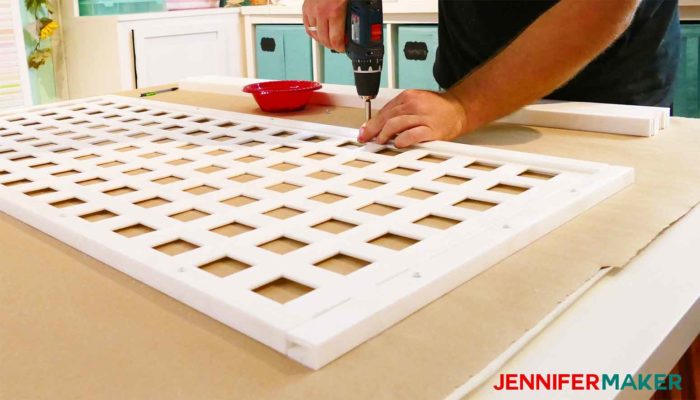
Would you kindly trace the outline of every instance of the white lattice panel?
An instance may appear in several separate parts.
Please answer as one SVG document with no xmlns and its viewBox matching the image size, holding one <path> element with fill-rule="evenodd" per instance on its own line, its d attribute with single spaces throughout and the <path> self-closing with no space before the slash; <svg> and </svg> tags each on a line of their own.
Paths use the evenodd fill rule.
<svg viewBox="0 0 700 400">
<path fill-rule="evenodd" d="M 19 114 L 0 116 L 0 209 L 33 226 L 313 368 L 317 369 L 632 182 L 634 172 L 628 168 L 448 143 L 434 143 L 403 152 L 376 145 L 361 147 L 353 141 L 355 130 L 110 96 L 31 109 Z"/>
</svg>

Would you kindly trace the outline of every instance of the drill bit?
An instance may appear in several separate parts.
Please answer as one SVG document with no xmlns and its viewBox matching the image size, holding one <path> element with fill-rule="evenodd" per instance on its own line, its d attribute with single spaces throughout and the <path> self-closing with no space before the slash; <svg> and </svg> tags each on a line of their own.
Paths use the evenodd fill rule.
<svg viewBox="0 0 700 400">
<path fill-rule="evenodd" d="M 371 99 L 367 98 L 366 100 L 365 98 L 365 114 L 366 122 L 370 120 L 372 117 Z"/>
</svg>

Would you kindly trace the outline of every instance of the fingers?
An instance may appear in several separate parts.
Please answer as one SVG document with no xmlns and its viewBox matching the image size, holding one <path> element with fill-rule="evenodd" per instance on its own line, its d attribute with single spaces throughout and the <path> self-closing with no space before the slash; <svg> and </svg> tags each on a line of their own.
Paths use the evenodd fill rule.
<svg viewBox="0 0 700 400">
<path fill-rule="evenodd" d="M 416 127 L 406 130 L 398 135 L 394 141 L 394 145 L 398 148 L 404 148 L 412 146 L 416 144 L 434 140 L 437 140 L 435 133 L 432 129 L 427 126 L 416 126 Z"/>
<path fill-rule="evenodd" d="M 329 48 L 341 53 L 345 51 L 345 15 L 337 15 L 330 18 L 329 23 Z"/>
<path fill-rule="evenodd" d="M 401 104 L 395 103 L 394 107 L 388 104 L 373 118 L 368 122 L 361 133 L 359 138 L 360 142 L 366 142 L 371 140 L 378 136 L 383 130 L 388 121 L 395 117 L 408 114 L 406 108 Z"/>
<path fill-rule="evenodd" d="M 316 30 L 309 30 L 310 26 L 316 28 L 316 18 L 310 15 L 304 14 L 303 19 L 305 28 L 308 35 L 314 39 L 318 41 L 317 32 Z"/>
<path fill-rule="evenodd" d="M 325 47 L 330 47 L 329 30 L 329 20 L 326 18 L 322 18 L 317 21 L 317 41 L 321 43 Z"/>
<path fill-rule="evenodd" d="M 392 140 L 396 136 L 406 131 L 424 124 L 424 120 L 421 116 L 407 115 L 394 117 L 388 120 L 380 133 L 376 138 L 376 143 L 381 144 L 385 144 Z"/>
</svg>

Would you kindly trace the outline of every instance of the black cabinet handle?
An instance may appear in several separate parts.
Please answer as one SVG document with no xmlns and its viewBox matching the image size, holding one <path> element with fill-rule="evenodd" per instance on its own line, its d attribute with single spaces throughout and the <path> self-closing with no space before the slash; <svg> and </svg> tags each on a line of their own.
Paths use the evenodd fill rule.
<svg viewBox="0 0 700 400">
<path fill-rule="evenodd" d="M 424 42 L 406 42 L 405 46 L 403 51 L 406 59 L 410 60 L 419 61 L 423 61 L 427 60 L 429 52 L 427 44 Z"/>
<path fill-rule="evenodd" d="M 267 52 L 274 52 L 276 48 L 276 42 L 274 38 L 267 37 L 263 37 L 260 43 L 262 51 Z"/>
</svg>

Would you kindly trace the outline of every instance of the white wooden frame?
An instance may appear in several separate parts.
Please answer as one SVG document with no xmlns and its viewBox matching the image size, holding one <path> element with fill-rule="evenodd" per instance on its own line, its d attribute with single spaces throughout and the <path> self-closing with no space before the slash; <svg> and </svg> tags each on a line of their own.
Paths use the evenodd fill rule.
<svg viewBox="0 0 700 400">
<path fill-rule="evenodd" d="M 504 123 L 598 132 L 647 137 L 656 135 L 670 124 L 670 109 L 661 107 L 632 106 L 628 105 L 544 100 L 526 107 L 498 121 Z M 258 79 L 206 76 L 185 79 L 179 83 L 179 87 L 184 90 L 232 95 L 241 95 L 243 87 L 247 84 L 264 81 Z M 311 99 L 311 104 L 360 108 L 364 108 L 364 103 L 357 95 L 356 89 L 351 85 L 324 84 L 322 89 L 314 93 Z M 373 103 L 374 108 L 380 109 L 389 101 L 400 94 L 403 90 L 382 88 Z"/>
<path fill-rule="evenodd" d="M 344 128 L 219 111 L 116 96 L 106 96 L 25 110 L 21 113 L 0 115 L 0 210 L 23 221 L 238 330 L 309 367 L 321 367 L 633 182 L 634 174 L 631 168 L 435 141 L 404 152 L 372 144 L 361 147 L 354 142 L 355 130 Z M 283 277 L 315 290 L 282 305 L 253 291 Z M 340 253 L 372 263 L 347 276 L 320 268 L 318 263 Z M 250 267 L 222 279 L 201 268 L 226 256 Z M 308 244 L 283 256 L 264 249 L 265 244 L 283 237 Z M 416 243 L 399 251 L 374 242 L 385 235 L 399 235 Z M 234 222 L 256 228 L 233 238 L 214 233 L 215 228 Z M 339 234 L 324 232 L 317 225 L 333 219 L 356 226 Z M 158 248 L 183 240 L 195 248 L 170 256 Z M 291 218 L 278 221 L 267 213 L 285 206 L 302 212 Z M 454 221 L 445 229 L 426 226 L 419 222 L 430 216 Z M 133 238 L 117 232 L 141 223 L 152 231 Z M 258 199 L 247 206 L 227 206 L 224 200 L 241 195 Z M 381 216 L 362 210 L 377 203 L 395 210 Z M 353 184 L 367 178 L 385 183 L 374 189 L 358 188 Z M 326 192 L 343 198 L 327 205 L 313 199 Z M 421 201 L 403 194 L 414 189 L 433 193 Z M 177 220 L 177 214 L 197 210 L 201 215 L 194 220 Z M 151 209 L 139 204 L 156 196 L 165 202 Z M 278 194 L 273 187 L 284 182 L 298 188 Z M 310 177 L 321 170 L 337 174 L 329 180 Z M 493 207 L 485 211 L 470 208 L 475 203 L 489 202 Z M 259 176 L 249 183 L 235 183 L 244 174 Z M 196 194 L 188 191 L 205 186 L 214 191 Z M 524 191 L 516 195 L 498 190 L 503 187 Z M 109 193 L 129 187 L 131 192 L 116 196 Z M 290 170 L 277 170 L 281 164 L 295 164 Z M 176 178 L 177 182 L 162 184 L 164 178 Z"/>
</svg>

